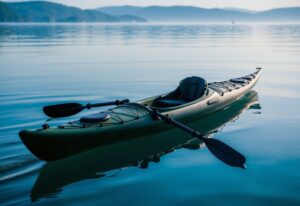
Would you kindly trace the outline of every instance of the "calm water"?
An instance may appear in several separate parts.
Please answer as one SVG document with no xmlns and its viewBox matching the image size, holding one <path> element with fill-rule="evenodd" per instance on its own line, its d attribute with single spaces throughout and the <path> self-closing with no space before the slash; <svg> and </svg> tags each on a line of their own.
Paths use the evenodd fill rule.
<svg viewBox="0 0 300 206">
<path fill-rule="evenodd" d="M 15 25 L 0 25 L 0 205 L 9 205 L 54 205 L 209 205 L 300 205 L 300 143 L 299 126 L 300 114 L 299 109 L 300 91 L 300 24 L 283 25 L 279 24 L 246 24 L 242 25 L 208 24 L 115 25 L 91 24 Z M 196 75 L 204 77 L 208 82 L 228 79 L 249 73 L 259 66 L 264 68 L 262 77 L 251 96 L 223 111 L 191 124 L 194 128 L 208 128 L 218 131 L 213 136 L 231 145 L 247 157 L 247 170 L 228 167 L 213 157 L 203 145 L 196 149 L 199 143 L 190 143 L 187 135 L 177 135 L 173 132 L 129 141 L 97 149 L 63 161 L 48 164 L 35 158 L 24 146 L 17 135 L 20 130 L 26 128 L 39 128 L 47 117 L 41 112 L 41 107 L 48 104 L 74 101 L 82 103 L 107 101 L 125 98 L 136 100 L 169 91 L 175 88 L 180 80 L 188 76 Z M 91 110 L 61 121 L 77 118 Z M 247 110 L 250 104 L 254 104 Z"/>
</svg>

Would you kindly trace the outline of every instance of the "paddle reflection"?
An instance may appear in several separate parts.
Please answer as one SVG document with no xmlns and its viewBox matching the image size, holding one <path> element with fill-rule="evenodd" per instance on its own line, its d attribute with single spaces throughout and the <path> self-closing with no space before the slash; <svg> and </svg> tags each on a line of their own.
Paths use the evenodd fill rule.
<svg viewBox="0 0 300 206">
<path fill-rule="evenodd" d="M 143 169 L 149 168 L 149 162 L 159 163 L 161 157 L 178 149 L 182 148 L 195 150 L 204 147 L 203 142 L 191 136 L 176 128 L 160 133 L 137 138 L 96 148 L 59 161 L 47 163 L 41 170 L 31 192 L 31 199 L 33 202 L 43 197 L 54 197 L 64 189 L 62 188 L 72 183 L 87 179 L 104 177 L 107 172 L 125 167 L 137 167 Z M 238 118 L 238 117 L 245 109 L 251 109 L 260 110 L 261 108 L 258 102 L 258 96 L 256 92 L 252 91 L 228 107 L 203 118 L 191 122 L 187 125 L 195 129 L 208 136 L 212 136 L 215 132 L 220 132 L 222 127 L 227 123 Z"/>
</svg>

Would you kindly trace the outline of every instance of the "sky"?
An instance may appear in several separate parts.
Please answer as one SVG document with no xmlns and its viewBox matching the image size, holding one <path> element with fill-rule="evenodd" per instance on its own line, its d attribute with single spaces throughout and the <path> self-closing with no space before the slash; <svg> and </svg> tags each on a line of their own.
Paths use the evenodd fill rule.
<svg viewBox="0 0 300 206">
<path fill-rule="evenodd" d="M 300 0 L 49 0 L 53 2 L 65 4 L 65 5 L 79 7 L 84 9 L 101 7 L 105 6 L 126 5 L 144 6 L 155 5 L 167 6 L 174 5 L 185 5 L 201 7 L 208 8 L 218 8 L 231 7 L 240 8 L 259 11 L 282 7 L 292 7 L 296 6 L 300 7 Z M 6 2 L 14 2 L 17 0 L 3 0 Z M 22 1 L 28 1 L 24 0 Z"/>
</svg>

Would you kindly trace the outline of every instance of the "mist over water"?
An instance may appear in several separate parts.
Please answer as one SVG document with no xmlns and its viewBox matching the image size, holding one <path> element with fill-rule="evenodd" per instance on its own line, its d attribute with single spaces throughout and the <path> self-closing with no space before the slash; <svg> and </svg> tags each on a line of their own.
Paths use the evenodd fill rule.
<svg viewBox="0 0 300 206">
<path fill-rule="evenodd" d="M 300 149 L 299 126 L 300 114 L 299 110 L 300 88 L 299 78 L 300 68 L 300 24 L 229 24 L 223 23 L 187 24 L 162 24 L 0 24 L 0 205 L 27 205 L 35 201 L 36 205 L 101 205 L 175 205 L 284 205 L 300 205 L 299 189 Z M 19 131 L 26 128 L 40 128 L 47 118 L 40 109 L 45 105 L 68 102 L 93 103 L 128 98 L 133 101 L 170 91 L 177 87 L 180 80 L 188 76 L 201 76 L 208 82 L 226 80 L 253 72 L 256 67 L 263 67 L 262 76 L 255 88 L 255 102 L 259 107 L 246 110 L 241 114 L 242 104 L 233 108 L 228 112 L 210 119 L 214 123 L 222 117 L 230 117 L 227 124 L 212 136 L 231 145 L 247 157 L 247 170 L 242 170 L 228 167 L 213 157 L 206 148 L 194 150 L 180 147 L 174 143 L 183 144 L 183 140 L 169 134 L 126 143 L 119 146 L 124 149 L 143 144 L 140 155 L 162 150 L 158 145 L 177 149 L 163 153 L 158 164 L 150 160 L 147 170 L 127 164 L 129 160 L 125 158 L 116 158 L 117 154 L 121 156 L 113 146 L 97 150 L 65 162 L 54 164 L 47 164 L 33 156 L 24 146 L 18 136 Z M 99 111 L 95 109 L 53 122 L 54 125 L 76 119 L 85 114 Z M 209 126 L 206 120 L 192 123 L 193 127 Z M 102 156 L 111 155 L 107 161 L 98 158 Z M 160 140 L 168 137 L 163 144 Z"/>
</svg>

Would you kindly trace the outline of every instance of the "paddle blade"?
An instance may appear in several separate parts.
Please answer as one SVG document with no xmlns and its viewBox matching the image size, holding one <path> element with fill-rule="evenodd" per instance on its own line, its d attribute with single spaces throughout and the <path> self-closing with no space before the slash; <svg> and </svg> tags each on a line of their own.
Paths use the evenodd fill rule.
<svg viewBox="0 0 300 206">
<path fill-rule="evenodd" d="M 213 154 L 220 160 L 229 165 L 235 167 L 240 167 L 245 169 L 246 168 L 245 166 L 246 158 L 241 154 L 234 149 L 230 147 L 224 143 L 219 140 L 211 138 L 203 138 L 203 140 L 205 143 L 207 147 L 211 152 Z"/>
<path fill-rule="evenodd" d="M 46 115 L 50 117 L 56 118 L 61 117 L 65 117 L 74 115 L 78 113 L 84 109 L 85 108 L 83 105 L 76 103 L 66 103 L 64 104 L 60 104 L 48 106 L 43 107 L 43 110 Z"/>
</svg>

